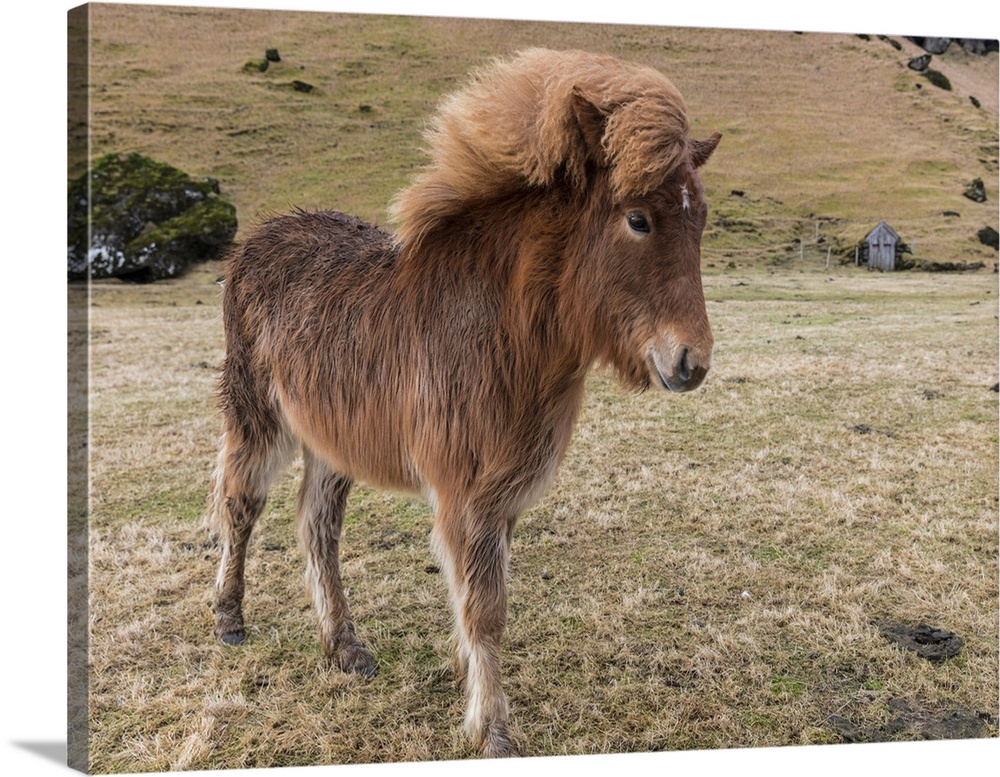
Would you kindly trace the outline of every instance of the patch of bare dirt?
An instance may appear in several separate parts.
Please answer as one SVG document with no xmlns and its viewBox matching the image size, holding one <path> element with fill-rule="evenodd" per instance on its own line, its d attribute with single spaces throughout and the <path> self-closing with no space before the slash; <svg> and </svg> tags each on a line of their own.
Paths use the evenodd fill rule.
<svg viewBox="0 0 1000 777">
<path fill-rule="evenodd" d="M 945 740 L 979 738 L 985 736 L 987 724 L 996 724 L 996 717 L 989 713 L 958 708 L 945 710 L 924 709 L 917 702 L 904 698 L 895 698 L 886 703 L 886 718 L 878 723 L 867 721 L 857 723 L 849 717 L 838 714 L 830 715 L 825 722 L 825 727 L 847 743 L 928 740 Z"/>
</svg>

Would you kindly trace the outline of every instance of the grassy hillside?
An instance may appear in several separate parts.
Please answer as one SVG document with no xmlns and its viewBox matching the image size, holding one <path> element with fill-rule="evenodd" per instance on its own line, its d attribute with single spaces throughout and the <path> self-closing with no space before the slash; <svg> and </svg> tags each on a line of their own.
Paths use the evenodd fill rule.
<svg viewBox="0 0 1000 777">
<path fill-rule="evenodd" d="M 953 91 L 944 91 L 905 66 L 921 50 L 904 39 L 822 33 L 775 32 L 107 5 L 94 5 L 92 18 L 93 154 L 137 150 L 196 174 L 217 177 L 245 226 L 261 215 L 295 206 L 341 209 L 384 222 L 387 203 L 420 163 L 420 130 L 442 95 L 454 88 L 468 70 L 495 56 L 533 45 L 586 48 L 644 62 L 663 70 L 684 93 L 696 133 L 724 132 L 724 141 L 704 176 L 712 214 L 705 242 L 706 262 L 721 266 L 787 262 L 798 256 L 800 238 L 816 257 L 847 252 L 880 218 L 888 220 L 922 260 L 994 262 L 997 252 L 980 244 L 974 234 L 984 226 L 997 227 L 998 56 L 974 57 L 954 46 L 932 64 L 952 81 Z M 962 197 L 963 188 L 976 177 L 984 180 L 989 200 L 981 205 Z M 262 73 L 257 66 L 270 46 L 283 57 Z M 295 91 L 294 79 L 313 85 L 311 93 Z M 81 172 L 85 161 L 76 159 L 72 172 Z"/>
</svg>

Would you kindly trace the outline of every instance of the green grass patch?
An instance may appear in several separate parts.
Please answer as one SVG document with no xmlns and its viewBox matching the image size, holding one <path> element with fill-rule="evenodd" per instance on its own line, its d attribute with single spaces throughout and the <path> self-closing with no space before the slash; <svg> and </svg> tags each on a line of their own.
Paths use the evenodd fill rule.
<svg viewBox="0 0 1000 777">
<path fill-rule="evenodd" d="M 803 680 L 793 677 L 778 677 L 773 679 L 770 685 L 771 694 L 783 698 L 797 698 L 803 695 L 807 689 L 807 685 Z"/>
</svg>

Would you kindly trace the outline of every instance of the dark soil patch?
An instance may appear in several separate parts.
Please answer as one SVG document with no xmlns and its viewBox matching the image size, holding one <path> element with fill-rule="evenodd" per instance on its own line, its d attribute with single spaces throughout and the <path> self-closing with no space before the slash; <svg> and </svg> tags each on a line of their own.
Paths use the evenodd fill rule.
<svg viewBox="0 0 1000 777">
<path fill-rule="evenodd" d="M 930 707 L 916 699 L 904 697 L 885 698 L 876 690 L 858 692 L 849 704 L 841 707 L 822 722 L 822 727 L 846 743 L 964 739 L 990 736 L 998 721 L 995 713 L 950 706 Z M 879 621 L 874 624 L 886 639 L 936 664 L 957 655 L 964 642 L 954 633 L 921 623 L 914 626 L 893 621 Z"/>
<path fill-rule="evenodd" d="M 915 652 L 920 656 L 934 662 L 940 662 L 957 655 L 963 644 L 963 640 L 951 632 L 921 623 L 913 627 L 898 622 L 883 621 L 876 624 L 885 638 L 905 649 Z"/>
<path fill-rule="evenodd" d="M 823 726 L 848 743 L 982 738 L 987 735 L 987 725 L 996 723 L 995 717 L 989 713 L 963 709 L 931 710 L 922 708 L 912 700 L 904 698 L 894 698 L 886 703 L 887 719 L 876 724 L 863 721 L 856 722 L 850 717 L 838 714 L 830 715 Z"/>
<path fill-rule="evenodd" d="M 854 433 L 860 435 L 879 434 L 889 438 L 895 437 L 895 435 L 892 431 L 878 430 L 865 423 L 859 423 L 848 428 Z"/>
</svg>

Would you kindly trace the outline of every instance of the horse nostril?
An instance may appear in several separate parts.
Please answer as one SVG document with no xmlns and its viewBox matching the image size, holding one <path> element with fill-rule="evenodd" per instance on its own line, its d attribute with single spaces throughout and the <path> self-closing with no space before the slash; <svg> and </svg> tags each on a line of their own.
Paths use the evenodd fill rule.
<svg viewBox="0 0 1000 777">
<path fill-rule="evenodd" d="M 647 357 L 651 377 L 667 389 L 674 392 L 687 392 L 698 388 L 703 381 L 710 365 L 710 359 L 699 358 L 699 350 L 693 350 L 687 345 L 678 345 L 667 352 L 671 354 L 669 363 L 665 358 L 661 359 L 662 351 L 651 350 Z"/>
<path fill-rule="evenodd" d="M 676 375 L 682 383 L 688 383 L 691 378 L 691 368 L 689 362 L 689 349 L 685 347 L 681 349 L 681 350 L 677 363 Z"/>
</svg>

